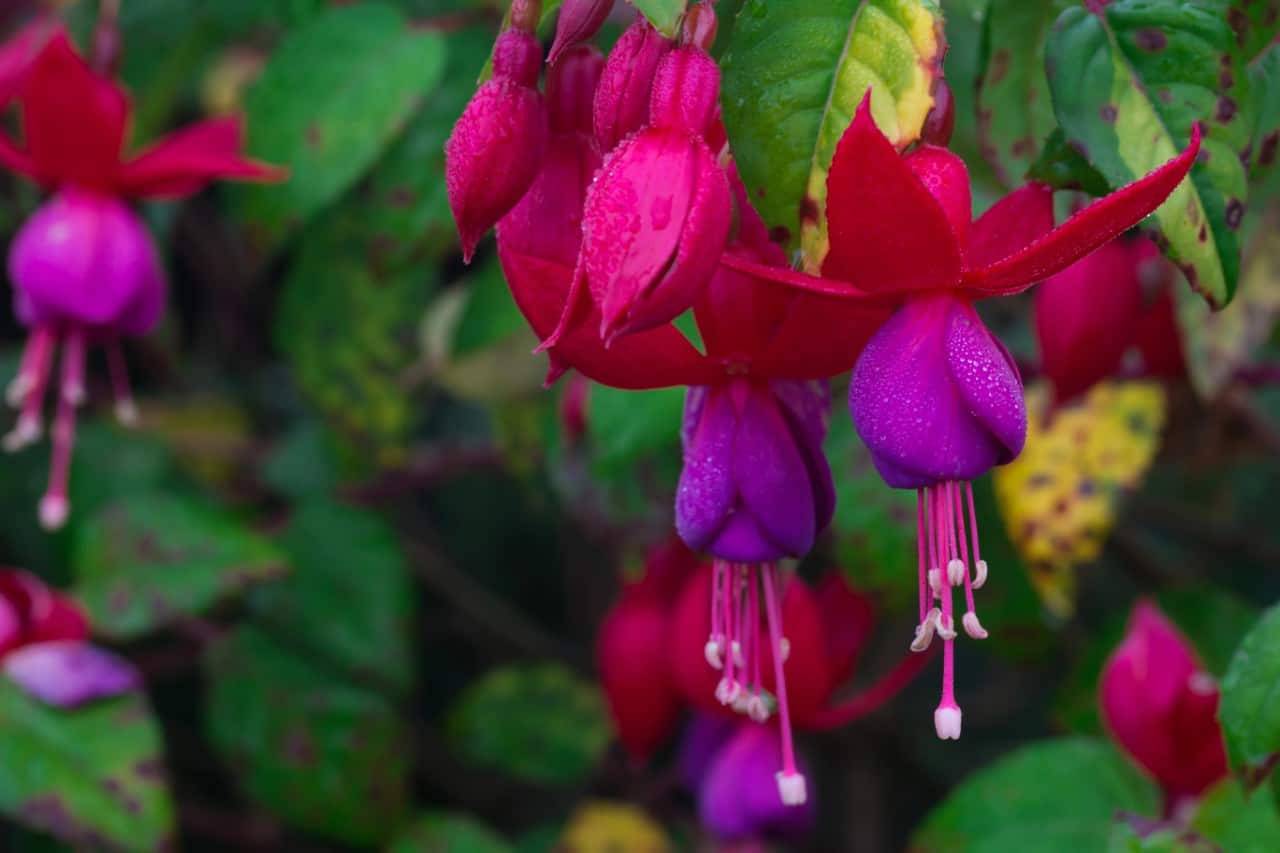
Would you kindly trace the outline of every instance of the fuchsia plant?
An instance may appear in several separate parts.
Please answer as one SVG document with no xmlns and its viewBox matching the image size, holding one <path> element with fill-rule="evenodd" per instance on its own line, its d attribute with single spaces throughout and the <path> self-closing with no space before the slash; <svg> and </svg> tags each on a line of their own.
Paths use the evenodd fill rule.
<svg viewBox="0 0 1280 853">
<path fill-rule="evenodd" d="M 1132 610 L 1127 635 L 1105 665 L 1099 683 L 1099 699 L 1104 723 L 1121 747 L 1164 788 L 1167 814 L 1175 815 L 1183 804 L 1227 776 L 1228 767 L 1221 727 L 1217 717 L 1219 694 L 1215 679 L 1205 671 L 1192 645 L 1152 602 L 1142 601 Z"/>
<path fill-rule="evenodd" d="M 62 526 L 69 512 L 67 488 L 77 408 L 85 399 L 85 357 L 90 343 L 106 348 L 119 418 L 127 424 L 136 418 L 119 338 L 148 333 L 160 319 L 165 301 L 164 276 L 147 227 L 125 202 L 137 198 L 178 198 L 195 193 L 214 179 L 275 180 L 281 172 L 241 156 L 243 130 L 237 118 L 219 119 L 192 125 L 130 158 L 123 156 L 131 109 L 127 95 L 114 81 L 92 70 L 76 52 L 65 33 L 59 29 L 35 57 L 18 91 L 25 140 L 21 145 L 0 134 L 0 164 L 31 178 L 55 194 L 21 227 L 10 248 L 8 268 L 15 287 L 14 310 L 20 322 L 32 330 L 17 375 L 7 391 L 8 401 L 21 409 L 16 426 L 3 440 L 11 452 L 37 440 L 42 432 L 42 407 L 59 343 L 63 347 L 57 410 L 52 430 L 53 450 L 49 484 L 39 508 L 41 524 L 49 530 Z"/>
<path fill-rule="evenodd" d="M 973 222 L 965 163 L 944 148 L 924 143 L 902 157 L 871 118 L 869 92 L 838 146 L 829 175 L 827 211 L 831 247 L 819 278 L 792 271 L 753 209 L 732 164 L 718 119 L 718 68 L 705 52 L 715 31 L 710 3 L 692 5 L 675 45 L 638 19 L 610 54 L 593 97 L 562 68 L 592 61 L 589 48 L 563 49 L 546 81 L 547 99 L 575 101 L 580 108 L 551 113 L 553 141 L 527 191 L 498 225 L 498 253 L 514 298 L 551 358 L 551 380 L 570 367 L 598 382 L 629 390 L 688 385 L 683 430 L 685 461 L 676 501 L 676 526 L 686 543 L 716 560 L 706 582 L 701 651 L 684 662 L 721 673 L 705 694 L 760 721 L 776 712 L 781 722 L 779 792 L 788 805 L 806 801 L 805 784 L 792 750 L 789 663 L 811 636 L 823 644 L 813 609 L 782 622 L 797 587 L 783 578 L 778 561 L 806 554 L 831 518 L 834 495 L 822 443 L 827 430 L 828 378 L 854 368 L 849 400 L 855 424 L 887 484 L 918 492 L 919 622 L 911 649 L 926 651 L 936 633 L 944 640 L 943 694 L 934 719 L 940 738 L 959 737 L 962 717 L 954 692 L 954 585 L 964 588 L 966 633 L 985 638 L 972 595 L 986 580 L 969 481 L 1019 454 L 1027 431 L 1022 385 L 1015 366 L 973 308 L 977 299 L 1019 292 L 1087 255 L 1151 213 L 1184 178 L 1199 150 L 1199 130 L 1178 158 L 1053 228 L 1052 191 L 1036 183 L 1018 190 Z M 669 322 L 691 307 L 704 352 Z M 945 102 L 929 138 L 947 138 Z M 476 233 L 459 220 L 468 253 Z M 583 117 L 593 100 L 593 128 Z"/>
</svg>

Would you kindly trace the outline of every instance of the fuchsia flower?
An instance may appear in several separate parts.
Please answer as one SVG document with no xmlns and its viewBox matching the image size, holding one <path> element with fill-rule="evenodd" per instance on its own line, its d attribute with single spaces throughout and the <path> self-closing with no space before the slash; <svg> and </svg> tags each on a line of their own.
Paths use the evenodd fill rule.
<svg viewBox="0 0 1280 853">
<path fill-rule="evenodd" d="M 53 706 L 68 708 L 136 689 L 141 681 L 130 663 L 88 643 L 89 627 L 85 615 L 74 602 L 51 589 L 35 576 L 23 571 L 0 569 L 0 663 L 5 675 L 34 697 Z"/>
<path fill-rule="evenodd" d="M 965 599 L 964 630 L 975 638 L 986 637 L 975 610 L 973 592 L 986 581 L 987 567 L 980 554 L 970 481 L 1019 454 L 1025 438 L 1026 418 L 1021 380 L 1007 352 L 985 327 L 972 305 L 976 299 L 1019 292 L 1092 252 L 1152 212 L 1183 180 L 1200 149 L 1197 127 L 1185 152 L 1148 176 L 1092 204 L 1054 230 L 1050 189 L 1034 184 L 1012 193 L 973 223 L 967 170 L 960 159 L 945 149 L 926 144 L 902 158 L 873 122 L 868 92 L 836 150 L 828 180 L 828 222 L 831 247 L 819 277 L 754 263 L 727 252 L 722 263 L 730 268 L 813 292 L 839 296 L 854 304 L 899 306 L 897 312 L 877 331 L 855 366 L 848 399 L 855 425 L 883 478 L 891 487 L 916 489 L 918 496 L 919 625 L 911 648 L 924 651 L 937 633 L 944 641 L 943 691 L 934 719 L 939 738 L 957 738 L 961 729 L 961 712 L 954 696 L 953 641 L 956 635 L 951 587 L 963 586 Z"/>
<path fill-rule="evenodd" d="M 8 105 L 19 93 L 28 70 L 33 60 L 55 29 L 56 23 L 50 16 L 40 15 L 24 25 L 0 46 L 0 108 Z"/>
<path fill-rule="evenodd" d="M 1105 665 L 1099 683 L 1099 698 L 1103 719 L 1111 734 L 1124 750 L 1164 788 L 1169 814 L 1175 813 L 1182 800 L 1199 795 L 1229 773 L 1222 732 L 1217 716 L 1219 692 L 1215 681 L 1204 669 L 1190 643 L 1152 602 L 1140 601 L 1134 609 L 1125 638 Z"/>
<path fill-rule="evenodd" d="M 164 277 L 146 227 L 124 201 L 130 198 L 176 198 L 192 194 L 214 179 L 271 180 L 282 176 L 279 171 L 241 157 L 242 127 L 236 118 L 196 123 L 126 160 L 123 150 L 130 112 L 128 97 L 113 81 L 94 72 L 76 53 L 65 33 L 58 30 L 34 59 L 18 93 L 25 139 L 21 146 L 0 133 L 0 163 L 53 191 L 55 195 L 22 226 L 10 249 L 8 268 L 15 287 L 15 314 L 31 332 L 18 374 L 8 389 L 8 401 L 22 409 L 15 428 L 5 439 L 6 449 L 13 450 L 37 440 L 42 428 L 41 408 L 59 341 L 63 350 L 49 487 L 39 507 L 43 526 L 57 529 L 68 515 L 67 484 L 77 408 L 85 398 L 84 369 L 87 346 L 96 342 L 106 347 L 121 420 L 132 421 L 133 407 L 118 338 L 147 333 L 158 320 L 164 305 Z"/>
<path fill-rule="evenodd" d="M 539 173 L 549 144 L 549 126 L 546 106 L 536 87 L 543 54 L 535 34 L 538 4 L 513 5 L 512 27 L 499 36 L 493 51 L 493 76 L 474 93 L 446 143 L 446 183 L 450 206 L 461 238 L 465 262 L 470 262 L 480 238 L 522 199 Z"/>
<path fill-rule="evenodd" d="M 1053 383 L 1057 402 L 1067 402 L 1118 371 L 1127 352 L 1136 348 L 1142 357 L 1141 372 L 1150 376 L 1181 376 L 1186 370 L 1173 313 L 1171 290 L 1176 271 L 1148 238 L 1117 239 L 1044 281 L 1036 295 L 1034 318 L 1044 372 Z"/>
<path fill-rule="evenodd" d="M 610 151 L 626 138 L 646 125 L 649 119 L 651 94 L 659 63 L 674 45 L 654 28 L 643 15 L 638 15 L 634 23 L 621 36 L 609 54 L 594 102 L 594 131 L 602 151 Z"/>
</svg>

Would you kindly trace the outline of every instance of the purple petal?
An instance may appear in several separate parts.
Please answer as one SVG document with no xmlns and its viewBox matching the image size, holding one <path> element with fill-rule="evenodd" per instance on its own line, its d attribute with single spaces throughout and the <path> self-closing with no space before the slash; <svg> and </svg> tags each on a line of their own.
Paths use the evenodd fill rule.
<svg viewBox="0 0 1280 853">
<path fill-rule="evenodd" d="M 831 469 L 822 447 L 828 431 L 831 400 L 830 388 L 828 380 L 808 381 L 779 380 L 772 383 L 772 388 L 783 406 L 782 411 L 792 428 L 800 451 L 808 468 L 813 490 L 816 528 L 815 533 L 821 533 L 830 522 L 834 514 L 836 499 Z"/>
<path fill-rule="evenodd" d="M 3 663 L 5 674 L 29 694 L 49 705 L 64 708 L 75 707 L 97 699 L 114 696 L 136 689 L 140 683 L 139 675 L 132 664 L 109 652 L 79 641 L 52 641 L 23 647 L 5 657 Z"/>
<path fill-rule="evenodd" d="M 682 781 L 692 791 L 696 791 L 700 786 L 715 757 L 741 724 L 740 720 L 726 716 L 695 712 L 691 716 L 681 739 L 678 751 L 678 765 Z"/>
<path fill-rule="evenodd" d="M 146 225 L 122 202 L 115 198 L 77 190 L 64 190 L 56 195 L 29 218 L 14 239 L 9 256 L 9 272 L 19 296 L 15 295 L 16 310 L 22 320 L 40 324 L 66 322 L 98 327 L 119 324 L 131 307 L 143 301 L 135 311 L 153 323 L 159 316 L 155 294 L 159 292 L 159 304 L 163 304 L 163 276 Z M 134 317 L 133 327 L 141 326 Z"/>
<path fill-rule="evenodd" d="M 815 815 L 812 793 L 805 805 L 793 807 L 785 806 L 780 799 L 775 776 L 781 770 L 780 741 L 776 726 L 743 723 L 711 764 L 699 793 L 699 816 L 705 828 L 722 841 L 736 841 L 766 837 L 796 840 L 803 838 L 812 828 Z"/>
<path fill-rule="evenodd" d="M 914 488 L 948 480 L 971 480 L 1011 458 L 1021 446 L 1026 424 L 1019 378 L 968 302 L 948 294 L 910 298 L 871 340 L 855 368 L 849 391 L 849 405 L 858 433 L 871 452 L 878 470 L 889 485 L 899 488 Z"/>
<path fill-rule="evenodd" d="M 729 395 L 718 388 L 692 388 L 686 399 L 683 432 L 685 449 L 683 466 L 676 497 L 676 526 L 681 538 L 695 551 L 704 551 L 722 530 L 735 502 L 734 484 L 729 472 L 736 418 Z"/>
<path fill-rule="evenodd" d="M 772 392 L 766 387 L 751 387 L 745 401 L 733 448 L 732 474 L 745 510 L 782 552 L 770 560 L 786 555 L 801 556 L 811 548 L 816 534 L 814 494 L 809 468 Z"/>
</svg>

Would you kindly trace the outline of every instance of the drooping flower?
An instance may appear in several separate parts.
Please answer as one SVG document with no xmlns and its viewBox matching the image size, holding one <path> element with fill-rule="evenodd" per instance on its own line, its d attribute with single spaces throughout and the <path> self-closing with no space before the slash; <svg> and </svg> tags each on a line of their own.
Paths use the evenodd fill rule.
<svg viewBox="0 0 1280 853">
<path fill-rule="evenodd" d="M 130 114 L 129 98 L 112 80 L 94 72 L 74 50 L 64 31 L 56 31 L 29 67 L 18 96 L 25 139 L 22 146 L 0 134 L 0 164 L 32 178 L 55 194 L 21 227 L 10 248 L 8 270 L 15 287 L 15 314 L 31 331 L 19 370 L 6 395 L 21 411 L 15 428 L 3 441 L 10 451 L 36 441 L 42 432 L 42 408 L 59 343 L 63 347 L 49 487 L 39 507 L 43 526 L 57 529 L 68 515 L 67 482 L 74 435 L 75 411 L 85 398 L 85 353 L 92 343 L 106 347 L 120 419 L 131 422 L 134 414 L 119 338 L 147 333 L 160 318 L 165 300 L 164 278 L 149 231 L 125 201 L 136 198 L 177 198 L 192 194 L 215 179 L 272 180 L 281 172 L 241 156 L 243 130 L 237 118 L 218 119 L 195 124 L 126 159 L 123 145 Z"/>
<path fill-rule="evenodd" d="M 614 0 L 564 0 L 560 8 L 555 39 L 549 52 L 548 62 L 554 65 L 565 51 L 576 44 L 590 41 L 602 26 L 613 8 Z"/>
<path fill-rule="evenodd" d="M 610 151 L 626 138 L 646 125 L 649 119 L 651 91 L 659 62 L 675 46 L 654 28 L 643 15 L 638 14 L 634 23 L 623 33 L 609 54 L 594 102 L 594 131 L 602 151 Z"/>
<path fill-rule="evenodd" d="M 539 173 L 550 142 L 547 109 L 537 85 L 543 54 L 535 33 L 539 3 L 513 5 L 512 27 L 500 34 L 493 50 L 493 77 L 479 87 L 457 121 L 446 144 L 446 183 L 450 206 L 461 238 L 465 262 L 470 262 L 480 238 L 522 199 Z"/>
<path fill-rule="evenodd" d="M 1192 645 L 1153 603 L 1141 600 L 1133 610 L 1125 638 L 1106 663 L 1099 681 L 1099 701 L 1105 725 L 1122 748 L 1164 788 L 1169 812 L 1174 812 L 1184 798 L 1196 797 L 1229 773 L 1222 732 L 1217 716 L 1219 693 L 1215 679 L 1205 671 Z"/>
<path fill-rule="evenodd" d="M 876 127 L 867 95 L 837 147 L 828 179 L 828 222 L 831 247 L 818 277 L 754 263 L 727 253 L 723 262 L 731 268 L 813 292 L 840 296 L 852 303 L 899 308 L 877 332 L 859 359 L 850 384 L 849 403 L 855 425 L 883 479 L 892 487 L 918 491 L 919 624 L 911 648 L 925 650 L 937 633 L 944 641 L 943 691 L 934 719 L 939 738 L 957 738 L 961 729 L 961 711 L 955 699 L 953 641 L 956 636 L 952 588 L 964 587 L 964 630 L 976 639 L 987 636 L 977 617 L 973 594 L 986 581 L 969 481 L 1017 456 L 1025 439 L 1026 419 L 1021 381 L 1011 357 L 982 323 L 972 304 L 978 299 L 1021 292 L 1100 247 L 1156 209 L 1186 176 L 1200 147 L 1197 127 L 1186 150 L 1150 175 L 1090 205 L 1054 229 L 1050 189 L 1034 183 L 1002 199 L 972 223 L 970 193 L 965 163 L 946 149 L 925 144 L 903 158 Z"/>
<path fill-rule="evenodd" d="M 602 685 L 619 738 L 634 761 L 643 762 L 669 737 L 677 722 L 683 703 L 673 681 L 667 662 L 667 641 L 671 600 L 683 584 L 685 576 L 697 566 L 699 560 L 678 539 L 648 554 L 643 575 L 638 580 L 624 582 L 621 595 L 606 614 L 596 636 L 595 652 Z"/>
<path fill-rule="evenodd" d="M 718 108 L 719 68 L 701 46 L 686 44 L 667 53 L 658 64 L 652 87 L 648 126 L 621 141 L 609 154 L 587 192 L 583 213 L 583 237 L 572 291 L 557 328 L 543 346 L 550 347 L 599 308 L 599 335 L 607 340 L 661 326 L 689 308 L 715 271 L 731 228 L 732 202 L 728 179 L 705 138 L 714 125 Z"/>
<path fill-rule="evenodd" d="M 74 602 L 49 587 L 31 573 L 4 568 L 0 573 L 0 667 L 5 675 L 31 695 L 47 704 L 63 708 L 75 707 L 97 699 L 114 696 L 137 688 L 140 682 L 137 671 L 126 661 L 89 643 L 89 627 L 85 615 Z"/>
<path fill-rule="evenodd" d="M 1181 344 L 1173 321 L 1171 287 L 1176 269 L 1164 259 L 1149 238 L 1117 239 L 1044 281 L 1036 293 L 1034 317 L 1043 370 L 1053 384 L 1056 402 L 1065 402 L 1081 395 L 1099 381 L 1120 371 L 1126 353 L 1136 347 L 1142 359 L 1141 374 L 1174 377 L 1184 372 Z"/>
</svg>

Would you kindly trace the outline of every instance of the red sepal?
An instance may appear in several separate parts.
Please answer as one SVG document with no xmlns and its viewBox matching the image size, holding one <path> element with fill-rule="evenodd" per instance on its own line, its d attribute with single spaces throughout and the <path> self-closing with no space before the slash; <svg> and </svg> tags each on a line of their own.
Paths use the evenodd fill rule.
<svg viewBox="0 0 1280 853">
<path fill-rule="evenodd" d="M 830 248 L 822 269 L 823 276 L 847 282 L 857 291 L 886 294 L 953 285 L 960 273 L 960 250 L 944 210 L 877 127 L 871 114 L 869 90 L 852 122 L 837 146 L 828 178 L 827 214 Z"/>
<path fill-rule="evenodd" d="M 1053 189 L 1041 183 L 1030 183 L 1001 198 L 971 225 L 965 257 L 966 268 L 971 269 L 990 266 L 1023 249 L 1052 230 L 1054 225 Z"/>
<path fill-rule="evenodd" d="M 212 180 L 226 178 L 254 181 L 282 180 L 287 174 L 285 170 L 244 158 L 241 154 L 244 142 L 243 121 L 237 117 L 226 117 L 202 122 L 184 128 L 159 141 L 120 168 L 117 183 L 118 192 L 132 196 L 175 198 L 196 192 Z"/>
<path fill-rule="evenodd" d="M 1098 200 L 1069 218 L 1064 224 L 1001 260 L 980 268 L 964 270 L 963 284 L 986 296 L 1007 295 L 1023 291 L 1035 283 L 1065 268 L 1136 224 L 1160 206 L 1189 172 L 1200 150 L 1201 132 L 1195 125 L 1187 148 L 1175 158 L 1144 177 Z"/>
</svg>

